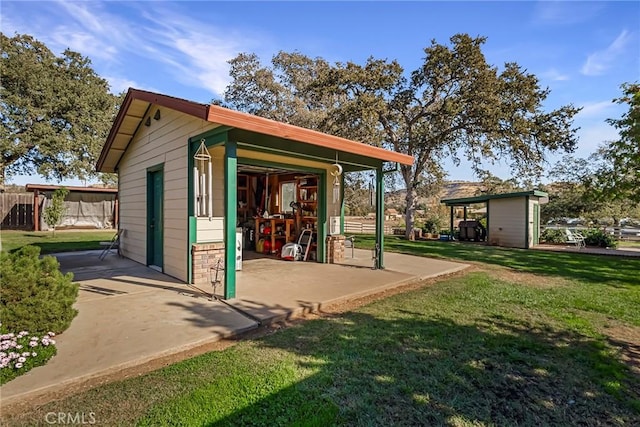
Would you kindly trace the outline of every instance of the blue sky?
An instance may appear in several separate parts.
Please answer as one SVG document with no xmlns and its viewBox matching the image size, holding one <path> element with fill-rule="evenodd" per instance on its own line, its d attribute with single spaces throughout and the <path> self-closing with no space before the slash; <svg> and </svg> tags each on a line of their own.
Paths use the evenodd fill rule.
<svg viewBox="0 0 640 427">
<path fill-rule="evenodd" d="M 444 44 L 455 32 L 488 37 L 483 50 L 489 62 L 499 67 L 506 62 L 516 62 L 539 77 L 543 86 L 552 90 L 545 106 L 550 109 L 570 103 L 584 108 L 574 121 L 580 127 L 577 157 L 587 157 L 601 142 L 617 138 L 617 132 L 605 123 L 605 118 L 619 118 L 625 109 L 612 103 L 612 99 L 620 95 L 620 84 L 640 80 L 640 2 L 571 2 L 567 1 L 515 2 L 242 2 L 74 1 L 27 2 L 2 0 L 0 25 L 4 34 L 24 33 L 32 35 L 58 54 L 68 47 L 89 57 L 96 72 L 109 81 L 114 92 L 126 90 L 129 86 L 202 102 L 221 97 L 229 81 L 227 61 L 242 52 L 256 53 L 266 64 L 277 51 L 297 51 L 312 57 L 321 57 L 333 62 L 363 62 L 369 57 L 395 59 L 409 72 L 419 66 L 432 39 Z M 449 179 L 474 180 L 468 167 L 448 165 Z M 493 173 L 506 179 L 510 175 L 503 164 L 492 166 Z M 32 177 L 13 177 L 9 182 L 22 184 L 39 180 Z M 66 181 L 70 185 L 80 182 Z"/>
</svg>

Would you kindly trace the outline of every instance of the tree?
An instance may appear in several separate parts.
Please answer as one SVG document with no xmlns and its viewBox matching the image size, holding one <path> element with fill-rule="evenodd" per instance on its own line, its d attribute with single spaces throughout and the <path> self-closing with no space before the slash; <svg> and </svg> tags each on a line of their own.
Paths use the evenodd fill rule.
<svg viewBox="0 0 640 427">
<path fill-rule="evenodd" d="M 640 148 L 640 83 L 626 83 L 621 86 L 623 95 L 613 101 L 619 104 L 628 104 L 628 111 L 619 119 L 608 119 L 607 122 L 619 130 L 620 139 L 602 145 L 594 157 L 601 159 L 601 165 L 596 172 L 596 176 L 592 183 L 600 192 L 603 198 L 616 199 L 628 199 L 633 202 L 640 203 Z"/>
<path fill-rule="evenodd" d="M 21 173 L 32 174 L 36 172 L 46 178 L 62 179 L 76 177 L 84 179 L 95 175 L 95 162 L 105 141 L 118 105 L 118 98 L 109 93 L 108 83 L 94 72 L 89 59 L 68 49 L 58 58 L 45 45 L 28 35 L 16 35 L 10 38 L 0 33 L 2 49 L 0 59 L 1 78 L 0 83 L 0 117 L 2 121 L 0 144 L 2 151 L 0 170 L 2 176 Z"/>
<path fill-rule="evenodd" d="M 69 192 L 68 188 L 62 187 L 55 190 L 52 196 L 51 204 L 44 209 L 43 213 L 44 221 L 53 229 L 52 234 L 55 235 L 55 231 L 61 220 L 66 210 L 64 203 L 64 201 Z"/>
<path fill-rule="evenodd" d="M 488 64 L 481 50 L 485 38 L 458 34 L 450 39 L 451 47 L 434 42 L 425 50 L 424 63 L 407 77 L 398 62 L 371 58 L 363 65 L 352 63 L 330 65 L 319 59 L 313 60 L 295 53 L 296 62 L 279 61 L 288 54 L 281 53 L 273 59 L 273 69 L 261 68 L 254 56 L 236 58 L 238 62 L 231 61 L 234 81 L 224 96 L 231 106 L 246 108 L 257 114 L 282 115 L 297 125 L 306 121 L 300 118 L 314 117 L 306 122 L 314 124 L 318 130 L 384 147 L 413 156 L 415 160 L 412 166 L 401 166 L 400 173 L 406 187 L 406 215 L 407 237 L 411 238 L 418 195 L 427 188 L 437 188 L 436 184 L 445 174 L 442 161 L 450 155 L 458 165 L 462 157 L 467 158 L 476 174 L 481 171 L 484 164 L 507 160 L 512 171 L 523 177 L 539 176 L 547 153 L 557 151 L 573 151 L 577 142 L 571 119 L 579 110 L 570 105 L 548 112 L 542 111 L 542 105 L 550 91 L 540 87 L 538 79 L 515 63 L 505 63 L 502 73 Z M 310 115 L 315 109 L 322 109 L 321 113 Z M 298 77 L 305 74 L 313 77 L 304 79 Z"/>
</svg>

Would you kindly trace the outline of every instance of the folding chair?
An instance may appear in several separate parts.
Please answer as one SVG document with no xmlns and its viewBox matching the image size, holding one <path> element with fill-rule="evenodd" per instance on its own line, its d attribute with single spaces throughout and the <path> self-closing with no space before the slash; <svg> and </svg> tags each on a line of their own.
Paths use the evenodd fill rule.
<svg viewBox="0 0 640 427">
<path fill-rule="evenodd" d="M 102 245 L 106 246 L 102 252 L 99 257 L 100 260 L 104 260 L 111 250 L 116 249 L 116 254 L 120 255 L 119 245 L 121 236 L 124 230 L 120 229 L 113 237 L 110 242 L 101 242 L 101 246 Z"/>
</svg>

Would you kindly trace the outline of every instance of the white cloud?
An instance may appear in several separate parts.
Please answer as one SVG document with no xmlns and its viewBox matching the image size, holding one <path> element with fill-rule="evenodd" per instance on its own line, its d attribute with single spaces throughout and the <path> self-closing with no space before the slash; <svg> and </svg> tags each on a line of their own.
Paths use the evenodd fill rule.
<svg viewBox="0 0 640 427">
<path fill-rule="evenodd" d="M 264 36 L 252 36 L 249 29 L 237 30 L 212 24 L 209 17 L 188 18 L 185 14 L 180 3 L 154 2 L 152 8 L 147 7 L 150 3 L 121 3 L 114 12 L 113 3 L 96 1 L 88 2 L 59 1 L 41 4 L 46 11 L 30 21 L 12 21 L 6 16 L 2 16 L 3 28 L 15 28 L 15 31 L 29 33 L 49 46 L 54 52 L 61 53 L 66 47 L 89 57 L 100 74 L 107 75 L 113 91 L 117 92 L 133 84 L 137 87 L 143 86 L 130 80 L 137 63 L 145 67 L 155 67 L 154 75 L 162 75 L 186 85 L 202 89 L 220 96 L 230 81 L 228 61 L 241 52 L 254 51 L 266 41 Z"/>
<path fill-rule="evenodd" d="M 147 43 L 145 47 L 154 59 L 161 61 L 169 65 L 175 77 L 184 84 L 204 88 L 217 95 L 222 95 L 226 87 L 230 81 L 228 61 L 241 52 L 250 50 L 251 46 L 257 43 L 250 37 L 210 25 L 206 25 L 183 16 L 177 16 L 172 12 L 155 10 L 153 14 L 146 12 L 145 17 L 151 24 L 144 29 L 155 43 Z"/>
<path fill-rule="evenodd" d="M 131 87 L 138 89 L 142 89 L 152 91 L 156 91 L 151 88 L 147 88 L 133 80 L 125 78 L 114 76 L 104 76 L 103 78 L 108 81 L 110 88 L 111 93 L 118 94 L 129 89 Z"/>
<path fill-rule="evenodd" d="M 585 22 L 597 16 L 598 12 L 605 6 L 595 2 L 540 1 L 538 1 L 535 6 L 533 18 L 534 23 L 542 24 L 571 25 Z"/>
<path fill-rule="evenodd" d="M 602 75 L 611 67 L 617 58 L 623 55 L 627 46 L 631 40 L 631 33 L 624 29 L 618 36 L 606 49 L 597 51 L 589 55 L 586 61 L 581 68 L 581 73 L 588 76 Z"/>
<path fill-rule="evenodd" d="M 565 74 L 563 74 L 556 69 L 552 68 L 542 73 L 541 74 L 542 77 L 552 81 L 567 81 L 570 79 L 569 75 Z"/>
<path fill-rule="evenodd" d="M 578 114 L 579 118 L 596 117 L 600 117 L 604 115 L 604 113 L 614 107 L 616 105 L 610 100 L 606 101 L 594 102 L 586 103 L 582 106 L 582 110 Z"/>
<path fill-rule="evenodd" d="M 585 158 L 597 150 L 599 146 L 606 142 L 616 140 L 619 136 L 618 131 L 614 128 L 606 123 L 602 122 L 589 125 L 578 130 L 578 135 L 579 141 L 575 156 Z"/>
</svg>

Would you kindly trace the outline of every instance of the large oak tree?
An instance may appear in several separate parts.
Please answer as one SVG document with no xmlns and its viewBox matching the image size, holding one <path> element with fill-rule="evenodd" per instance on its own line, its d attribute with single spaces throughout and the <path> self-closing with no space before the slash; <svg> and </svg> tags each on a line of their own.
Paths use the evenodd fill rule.
<svg viewBox="0 0 640 427">
<path fill-rule="evenodd" d="M 0 145 L 2 156 L 0 163 L 0 181 L 5 175 L 20 174 L 38 174 L 46 178 L 62 179 L 75 177 L 85 179 L 95 175 L 95 162 L 105 140 L 119 103 L 118 97 L 110 94 L 108 82 L 96 74 L 89 59 L 68 49 L 60 56 L 56 56 L 42 43 L 28 35 L 17 35 L 10 37 L 0 34 L 1 39 L 0 72 L 0 118 L 2 122 Z"/>
<path fill-rule="evenodd" d="M 619 104 L 627 104 L 628 110 L 618 119 L 608 119 L 607 122 L 619 130 L 619 139 L 604 143 L 595 155 L 595 159 L 600 160 L 600 166 L 596 172 L 596 179 L 592 181 L 601 193 L 603 199 L 609 199 L 626 200 L 640 204 L 640 83 L 626 83 L 621 86 L 622 96 L 613 101 Z"/>
<path fill-rule="evenodd" d="M 462 158 L 467 159 L 475 172 L 479 173 L 496 161 L 507 162 L 516 176 L 529 178 L 540 174 L 547 154 L 556 151 L 573 151 L 577 142 L 571 119 L 579 110 L 570 105 L 546 112 L 542 106 L 550 91 L 541 87 L 538 79 L 515 63 L 505 63 L 501 70 L 489 64 L 481 50 L 486 38 L 459 34 L 452 37 L 449 44 L 440 44 L 434 41 L 424 51 L 425 55 L 422 66 L 407 75 L 399 62 L 369 58 L 363 66 L 352 62 L 331 64 L 320 58 L 312 59 L 298 53 L 280 53 L 273 58 L 271 67 L 263 67 L 255 55 L 241 55 L 231 61 L 232 82 L 225 94 L 225 100 L 229 106 L 253 113 L 384 147 L 413 156 L 415 160 L 413 166 L 402 166 L 400 173 L 406 187 L 406 215 L 407 235 L 411 237 L 418 194 L 444 176 L 443 161 L 451 156 L 458 165 Z"/>
</svg>

